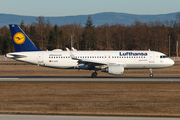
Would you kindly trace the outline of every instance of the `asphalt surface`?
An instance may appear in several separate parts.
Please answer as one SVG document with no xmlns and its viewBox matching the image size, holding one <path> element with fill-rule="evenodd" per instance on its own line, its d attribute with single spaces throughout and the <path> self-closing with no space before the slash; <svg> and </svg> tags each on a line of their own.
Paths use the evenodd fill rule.
<svg viewBox="0 0 180 120">
<path fill-rule="evenodd" d="M 116 117 L 110 116 L 65 116 L 49 115 L 13 115 L 1 114 L 0 116 L 0 120 L 179 120 L 180 118 L 166 117 L 118 117 L 114 116 Z"/>
<path fill-rule="evenodd" d="M 154 78 L 146 77 L 99 77 L 95 78 L 80 76 L 81 77 L 73 76 L 75 77 L 71 76 L 70 77 L 66 76 L 54 76 L 56 77 L 50 76 L 13 76 L 9 77 L 3 76 L 5 77 L 0 77 L 0 82 L 180 82 L 180 77 L 152 77 Z"/>
</svg>

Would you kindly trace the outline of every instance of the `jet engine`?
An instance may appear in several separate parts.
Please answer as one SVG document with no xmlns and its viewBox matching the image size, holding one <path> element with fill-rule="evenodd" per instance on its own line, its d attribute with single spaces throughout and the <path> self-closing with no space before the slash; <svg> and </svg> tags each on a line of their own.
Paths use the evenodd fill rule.
<svg viewBox="0 0 180 120">
<path fill-rule="evenodd" d="M 102 73 L 103 72 L 106 72 L 113 75 L 123 75 L 124 71 L 124 66 L 120 65 L 112 65 L 114 66 L 109 66 L 105 68 L 101 68 Z"/>
</svg>

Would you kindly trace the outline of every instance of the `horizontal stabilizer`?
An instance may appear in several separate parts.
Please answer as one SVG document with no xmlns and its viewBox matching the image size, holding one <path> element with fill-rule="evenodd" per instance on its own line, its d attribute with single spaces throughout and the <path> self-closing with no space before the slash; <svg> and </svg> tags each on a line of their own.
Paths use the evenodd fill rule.
<svg viewBox="0 0 180 120">
<path fill-rule="evenodd" d="M 6 57 L 11 58 L 19 58 L 28 57 L 26 55 L 14 53 L 10 53 L 6 55 Z"/>
</svg>

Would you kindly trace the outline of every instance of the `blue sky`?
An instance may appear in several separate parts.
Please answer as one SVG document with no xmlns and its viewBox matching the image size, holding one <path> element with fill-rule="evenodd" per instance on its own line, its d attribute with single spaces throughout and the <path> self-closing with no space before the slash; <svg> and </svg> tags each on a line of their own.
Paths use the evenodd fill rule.
<svg viewBox="0 0 180 120">
<path fill-rule="evenodd" d="M 163 14 L 176 12 L 180 12 L 180 0 L 0 0 L 0 13 L 13 14 L 21 15 L 38 16 L 67 16 L 82 15 L 86 15 L 98 13 L 103 12 L 118 12 L 134 14 L 147 15 Z"/>
</svg>

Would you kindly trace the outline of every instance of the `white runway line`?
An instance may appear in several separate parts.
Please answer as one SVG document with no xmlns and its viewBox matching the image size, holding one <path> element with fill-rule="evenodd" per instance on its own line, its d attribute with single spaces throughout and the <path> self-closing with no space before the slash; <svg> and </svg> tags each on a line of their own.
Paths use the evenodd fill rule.
<svg viewBox="0 0 180 120">
<path fill-rule="evenodd" d="M 179 120 L 180 118 L 169 117 L 165 118 L 167 117 L 124 117 L 118 116 L 120 117 L 114 116 L 109 117 L 111 116 L 75 116 L 69 115 L 71 116 L 53 115 L 10 115 L 12 114 L 6 115 L 2 114 L 1 116 L 0 114 L 0 119 L 5 120 L 53 120 L 51 119 L 56 120 Z"/>
<path fill-rule="evenodd" d="M 0 80 L 5 80 L 3 79 L 8 80 L 16 80 L 20 78 L 0 78 Z"/>
<path fill-rule="evenodd" d="M 76 77 L 75 78 L 69 77 L 70 78 L 66 77 L 58 77 L 60 78 L 52 77 L 30 77 L 26 76 L 28 77 L 17 77 L 12 78 L 4 77 L 5 78 L 1 77 L 0 80 L 0 82 L 180 82 L 180 77 L 168 77 L 170 78 L 162 77 L 153 77 L 155 78 L 144 77 L 140 78 L 142 77 L 137 78 L 139 77 L 132 78 L 134 77 L 128 78 L 129 77 L 125 78 L 126 77 L 118 78 L 104 78 L 98 77 L 100 78 L 96 78 L 78 77 L 80 78 Z"/>
</svg>

